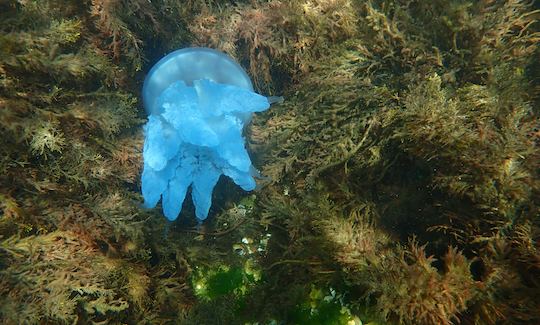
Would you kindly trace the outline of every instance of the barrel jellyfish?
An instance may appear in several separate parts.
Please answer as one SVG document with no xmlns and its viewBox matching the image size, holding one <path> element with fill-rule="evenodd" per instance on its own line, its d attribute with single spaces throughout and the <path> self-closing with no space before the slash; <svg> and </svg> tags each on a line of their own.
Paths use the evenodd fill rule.
<svg viewBox="0 0 540 325">
<path fill-rule="evenodd" d="M 189 187 L 195 208 L 195 215 L 200 222 L 206 219 L 212 203 L 212 192 L 222 174 L 229 177 L 244 190 L 249 191 L 254 189 L 256 185 L 254 177 L 257 173 L 250 160 L 242 133 L 246 124 L 250 122 L 253 113 L 268 109 L 273 99 L 255 93 L 250 79 L 245 71 L 227 55 L 218 51 L 206 48 L 185 48 L 171 53 L 163 58 L 151 69 L 144 82 L 142 96 L 148 120 L 144 127 L 145 138 L 143 151 L 144 165 L 142 176 L 142 191 L 145 207 L 154 208 L 161 198 L 164 216 L 170 220 L 175 220 L 181 212 L 183 202 Z"/>
</svg>

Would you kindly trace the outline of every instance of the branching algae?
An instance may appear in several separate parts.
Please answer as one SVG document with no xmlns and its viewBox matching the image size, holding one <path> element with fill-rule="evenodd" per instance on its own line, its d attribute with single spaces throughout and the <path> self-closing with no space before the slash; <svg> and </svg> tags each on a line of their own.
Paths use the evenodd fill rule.
<svg viewBox="0 0 540 325">
<path fill-rule="evenodd" d="M 262 0 L 159 0 L 25 1 L 0 1 L 0 318 L 3 323 L 282 324 L 540 324 L 540 195 L 539 48 L 540 32 L 538 4 L 532 1 Z M 198 45 L 227 53 L 249 75 L 241 74 L 253 87 L 201 76 L 181 83 L 171 79 L 151 96 L 140 96 L 145 74 L 166 53 Z M 189 217 L 169 222 L 156 211 L 142 208 L 143 199 L 154 205 L 167 190 L 176 189 L 174 204 L 161 201 L 167 216 L 174 220 L 181 208 L 182 193 L 195 178 L 176 178 L 176 171 L 203 175 L 232 175 L 219 181 L 212 196 L 214 209 L 201 225 Z M 222 96 L 224 88 L 256 100 L 245 112 L 210 109 L 203 99 L 231 101 L 241 97 Z M 192 197 L 204 204 L 185 202 L 186 216 L 207 217 L 210 186 L 199 197 L 191 184 Z M 267 108 L 269 100 L 254 93 L 283 93 L 288 100 L 251 118 L 251 111 Z M 253 187 L 251 164 L 261 168 L 260 188 L 248 197 L 233 182 L 247 189 Z M 168 170 L 169 175 L 148 177 L 150 165 L 159 173 Z M 193 101 L 176 101 L 177 97 L 191 97 Z M 184 186 L 169 186 L 179 180 Z"/>
</svg>

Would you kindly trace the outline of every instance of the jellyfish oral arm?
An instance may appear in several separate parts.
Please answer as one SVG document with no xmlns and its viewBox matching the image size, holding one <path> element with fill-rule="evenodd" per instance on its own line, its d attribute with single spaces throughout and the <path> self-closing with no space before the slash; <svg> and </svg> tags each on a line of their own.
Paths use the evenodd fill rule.
<svg viewBox="0 0 540 325">
<path fill-rule="evenodd" d="M 249 191 L 255 189 L 255 181 L 253 177 L 253 167 L 245 146 L 245 140 L 242 135 L 243 127 L 250 121 L 252 113 L 267 110 L 271 104 L 268 98 L 241 87 L 217 83 L 208 79 L 193 80 L 193 86 L 188 86 L 182 81 L 174 82 L 164 90 L 155 101 L 156 106 L 144 127 L 145 139 L 143 152 L 144 166 L 142 177 L 142 191 L 146 207 L 152 208 L 162 199 L 163 211 L 168 220 L 175 220 L 178 216 L 190 185 L 196 216 L 201 221 L 206 219 L 211 205 L 213 189 L 221 175 L 226 175 L 242 188 Z"/>
</svg>

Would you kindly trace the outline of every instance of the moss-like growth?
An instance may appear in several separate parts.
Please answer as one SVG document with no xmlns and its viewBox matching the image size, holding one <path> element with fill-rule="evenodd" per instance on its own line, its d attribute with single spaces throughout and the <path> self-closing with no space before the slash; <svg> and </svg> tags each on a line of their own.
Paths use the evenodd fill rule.
<svg viewBox="0 0 540 325">
<path fill-rule="evenodd" d="M 9 322 L 45 323 L 180 323 L 184 324 L 287 323 L 339 324 L 349 322 L 428 324 L 473 323 L 540 323 L 540 223 L 538 219 L 540 154 L 538 41 L 540 33 L 538 5 L 525 1 L 272 0 L 236 1 L 121 0 L 45 1 L 0 1 L 0 316 Z M 155 211 L 141 209 L 139 186 L 142 158 L 144 112 L 138 99 L 144 72 L 168 51 L 187 46 L 208 46 L 227 52 L 247 70 L 260 93 L 284 95 L 285 101 L 256 116 L 245 134 L 256 165 L 263 173 L 259 188 L 250 197 L 221 179 L 209 220 L 196 228 L 190 201 L 186 203 L 179 221 L 169 224 Z"/>
</svg>

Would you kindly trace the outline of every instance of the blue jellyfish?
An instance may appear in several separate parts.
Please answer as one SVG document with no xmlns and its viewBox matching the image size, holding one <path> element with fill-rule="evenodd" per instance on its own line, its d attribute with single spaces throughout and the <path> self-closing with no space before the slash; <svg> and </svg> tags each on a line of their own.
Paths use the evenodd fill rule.
<svg viewBox="0 0 540 325">
<path fill-rule="evenodd" d="M 247 74 L 238 64 L 225 54 L 208 48 L 185 48 L 171 53 L 163 58 L 151 69 L 144 82 L 142 96 L 145 109 L 148 115 L 148 121 L 144 127 L 145 139 L 143 152 L 144 166 L 142 177 L 142 191 L 145 207 L 154 208 L 161 198 L 164 216 L 171 221 L 176 219 L 180 213 L 187 191 L 190 186 L 197 219 L 201 221 L 206 219 L 211 205 L 213 188 L 222 174 L 231 178 L 238 186 L 247 191 L 253 190 L 256 186 L 254 177 L 257 173 L 245 148 L 245 140 L 242 134 L 243 128 L 251 119 L 253 112 L 260 112 L 268 109 L 273 99 L 255 93 L 250 79 Z"/>
</svg>

